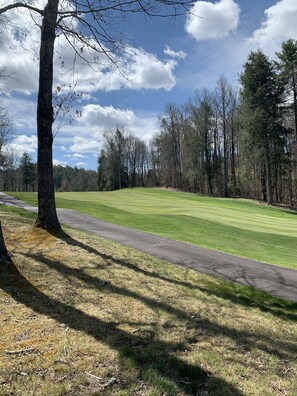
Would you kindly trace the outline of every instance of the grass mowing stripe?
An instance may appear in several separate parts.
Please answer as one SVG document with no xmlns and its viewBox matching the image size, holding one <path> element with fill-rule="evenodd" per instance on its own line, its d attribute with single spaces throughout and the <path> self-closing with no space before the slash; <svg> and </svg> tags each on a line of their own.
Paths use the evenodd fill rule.
<svg viewBox="0 0 297 396">
<path fill-rule="evenodd" d="M 100 219 L 200 246 L 257 260 L 291 268 L 297 268 L 296 257 L 297 235 L 297 216 L 295 212 L 262 205 L 258 203 L 244 199 L 230 199 L 203 197 L 192 194 L 152 189 L 128 189 L 114 192 L 97 192 L 57 193 L 56 198 L 57 206 L 74 209 Z M 30 193 L 14 193 L 14 195 L 31 203 L 36 203 L 36 194 Z"/>
</svg>

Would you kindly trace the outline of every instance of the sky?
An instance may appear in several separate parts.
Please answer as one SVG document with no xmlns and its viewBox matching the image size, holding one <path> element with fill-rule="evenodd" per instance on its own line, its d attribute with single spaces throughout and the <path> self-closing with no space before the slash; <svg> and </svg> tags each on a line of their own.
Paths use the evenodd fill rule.
<svg viewBox="0 0 297 396">
<path fill-rule="evenodd" d="M 78 93 L 71 105 L 71 113 L 75 114 L 71 124 L 66 121 L 54 126 L 54 141 L 53 152 L 54 164 L 75 166 L 87 169 L 97 169 L 97 159 L 104 142 L 103 134 L 118 127 L 148 142 L 159 129 L 159 119 L 168 103 L 182 104 L 195 94 L 195 90 L 205 88 L 213 90 L 220 76 L 225 76 L 234 87 L 239 87 L 239 76 L 249 53 L 260 48 L 271 58 L 280 50 L 282 42 L 292 38 L 297 40 L 297 0 L 220 0 L 218 1 L 195 1 L 190 13 L 176 18 L 149 18 L 139 14 L 131 16 L 116 26 L 118 32 L 124 35 L 126 44 L 125 53 L 118 59 L 120 70 L 109 64 L 103 55 L 99 55 L 91 68 L 84 61 L 76 56 L 63 36 L 56 39 L 55 59 L 54 94 L 59 96 L 70 87 Z M 7 107 L 14 124 L 15 135 L 6 148 L 19 157 L 26 151 L 35 161 L 37 148 L 36 125 L 36 97 L 38 86 L 38 55 L 40 32 L 37 17 L 23 11 L 12 11 L 7 15 L 11 21 L 0 33 L 0 68 L 12 77 L 1 81 L 0 101 Z M 94 54 L 83 48 L 84 57 L 93 63 Z M 29 4 L 44 5 L 46 0 L 31 0 Z M 13 0 L 0 0 L 0 5 L 10 4 Z M 77 110 L 81 117 L 74 117 Z"/>
</svg>

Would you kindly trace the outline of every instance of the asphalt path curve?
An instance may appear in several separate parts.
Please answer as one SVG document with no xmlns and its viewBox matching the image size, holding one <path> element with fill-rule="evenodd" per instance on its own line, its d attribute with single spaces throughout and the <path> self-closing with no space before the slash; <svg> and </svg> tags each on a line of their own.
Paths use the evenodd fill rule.
<svg viewBox="0 0 297 396">
<path fill-rule="evenodd" d="M 67 226 L 94 234 L 106 239 L 114 241 L 163 260 L 204 273 L 258 289 L 269 293 L 292 301 L 297 302 L 297 270 L 289 269 L 259 262 L 199 247 L 151 234 L 131 229 L 100 220 L 82 213 L 73 210 L 57 208 L 59 221 Z M 15 198 L 2 193 L 0 193 L 0 203 L 11 206 L 20 207 L 33 212 L 37 212 L 37 208 Z"/>
</svg>

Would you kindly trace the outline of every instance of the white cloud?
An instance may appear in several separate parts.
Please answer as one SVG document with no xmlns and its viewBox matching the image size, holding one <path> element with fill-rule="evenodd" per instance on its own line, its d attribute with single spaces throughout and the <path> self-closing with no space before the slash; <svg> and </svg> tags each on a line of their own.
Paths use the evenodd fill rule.
<svg viewBox="0 0 297 396">
<path fill-rule="evenodd" d="M 0 67 L 5 69 L 6 73 L 13 77 L 5 81 L 11 91 L 15 90 L 27 94 L 36 91 L 37 87 L 38 79 L 38 52 L 39 48 L 38 44 L 39 40 L 40 32 L 32 18 L 27 11 L 11 10 L 9 16 L 10 20 L 14 23 L 9 23 L 1 32 L 0 61 Z M 38 15 L 35 23 L 39 22 Z"/>
<path fill-rule="evenodd" d="M 102 106 L 94 104 L 90 104 L 83 107 L 82 112 L 82 116 L 79 120 L 80 123 L 85 123 L 90 126 L 94 126 L 99 127 L 105 129 L 114 128 L 118 126 L 123 127 L 133 124 L 136 120 L 136 117 L 133 111 L 129 110 L 123 110 L 116 108 L 112 106 Z"/>
<path fill-rule="evenodd" d="M 63 35 L 56 38 L 55 47 L 54 67 L 55 73 L 54 86 L 67 86 L 74 83 L 77 89 L 84 92 L 84 98 L 91 97 L 90 93 L 101 90 L 107 92 L 126 88 L 138 90 L 143 89 L 157 90 L 161 89 L 171 90 L 176 82 L 173 69 L 177 66 L 176 60 L 161 60 L 154 54 L 149 53 L 140 48 L 127 47 L 122 55 L 114 59 L 119 68 L 104 54 L 96 53 L 91 48 L 83 48 L 83 58 L 78 57 Z M 29 94 L 38 90 L 38 62 L 40 31 L 27 11 L 11 11 L 11 17 L 14 21 L 13 25 L 8 25 L 6 30 L 2 32 L 2 40 L 4 45 L 0 47 L 0 68 L 5 68 L 14 78 L 6 81 L 8 91 L 14 91 Z M 90 62 L 92 67 L 87 66 Z"/>
<path fill-rule="evenodd" d="M 85 155 L 78 153 L 74 153 L 72 156 L 73 159 L 83 158 L 87 157 Z"/>
<path fill-rule="evenodd" d="M 279 50 L 282 42 L 288 39 L 293 38 L 297 39 L 297 0 L 280 0 L 274 5 L 265 10 L 265 17 L 259 29 L 255 30 L 252 36 L 249 40 L 251 44 L 259 46 L 269 55 L 273 55 L 276 50 Z"/>
<path fill-rule="evenodd" d="M 117 127 L 124 128 L 125 132 L 138 137 L 148 142 L 158 130 L 158 122 L 156 114 L 148 113 L 140 113 L 136 115 L 132 110 L 115 108 L 112 106 L 103 106 L 91 104 L 83 107 L 83 115 L 76 123 L 72 125 L 72 132 L 69 131 L 72 143 L 69 144 L 69 150 L 75 154 L 65 154 L 64 157 L 71 157 L 71 160 L 86 158 L 86 153 L 97 156 L 100 151 L 104 140 L 103 135 L 107 130 L 113 130 Z"/>
<path fill-rule="evenodd" d="M 92 104 L 84 106 L 83 111 L 83 115 L 78 121 L 81 129 L 83 125 L 85 125 L 84 129 L 88 135 L 92 134 L 97 139 L 101 139 L 103 133 L 107 130 L 112 130 L 117 127 L 122 128 L 127 132 L 147 140 L 152 137 L 153 134 L 157 132 L 158 129 L 157 114 L 143 114 L 136 115 L 134 111 L 127 109 L 114 108 L 113 106 L 103 106 Z M 81 150 L 77 151 L 81 153 Z"/>
<path fill-rule="evenodd" d="M 53 159 L 53 165 L 65 167 L 69 164 L 67 162 L 63 162 L 59 160 L 55 159 Z"/>
<path fill-rule="evenodd" d="M 237 29 L 239 22 L 240 9 L 237 3 L 232 0 L 221 0 L 215 4 L 208 1 L 196 1 L 191 10 L 186 20 L 185 29 L 187 33 L 198 41 L 213 39 L 218 39 L 229 35 L 229 34 Z"/>
<path fill-rule="evenodd" d="M 36 131 L 36 102 L 28 99 L 27 97 L 24 99 L 16 97 L 7 96 L 3 98 L 3 103 L 8 110 L 9 114 L 13 121 L 13 125 L 16 131 L 22 130 L 26 130 L 26 132 L 35 133 Z"/>
<path fill-rule="evenodd" d="M 165 45 L 164 54 L 174 58 L 183 59 L 183 60 L 186 59 L 187 55 L 184 51 L 181 50 L 177 51 L 172 50 L 168 45 Z"/>
<path fill-rule="evenodd" d="M 74 136 L 73 140 L 73 144 L 70 147 L 70 151 L 74 152 L 85 153 L 99 153 L 101 147 L 100 142 L 99 140 L 95 140 L 94 138 L 87 138 L 78 136 Z"/>
<path fill-rule="evenodd" d="M 87 163 L 83 162 L 78 162 L 78 164 L 77 162 L 75 166 L 79 168 L 83 168 L 87 166 Z"/>
<path fill-rule="evenodd" d="M 171 59 L 163 61 L 158 59 L 156 55 L 147 52 L 140 48 L 128 47 L 122 57 L 117 60 L 119 68 L 113 64 L 106 67 L 106 58 L 105 61 L 105 66 L 98 66 L 96 72 L 84 64 L 80 71 L 78 81 L 78 85 L 81 90 L 85 92 L 90 92 L 103 91 L 108 92 L 127 88 L 137 90 L 143 89 L 156 90 L 163 89 L 169 91 L 175 86 L 176 80 L 173 72 L 177 65 L 176 61 Z M 63 78 L 69 78 L 69 74 Z M 78 65 L 75 65 L 76 69 L 78 69 Z"/>
<path fill-rule="evenodd" d="M 17 135 L 11 142 L 6 145 L 7 150 L 14 153 L 19 159 L 22 156 L 25 151 L 29 154 L 35 154 L 37 149 L 37 137 L 34 135 L 29 136 L 23 135 Z"/>
<path fill-rule="evenodd" d="M 177 62 L 173 60 L 163 61 L 158 60 L 156 55 L 148 53 L 141 49 L 131 48 L 130 49 L 127 56 L 134 61 L 128 65 L 128 74 L 127 78 L 129 79 L 128 86 L 130 88 L 139 89 L 143 88 L 148 89 L 164 89 L 168 91 L 172 89 L 176 82 L 173 72 L 174 68 L 177 66 Z"/>
</svg>

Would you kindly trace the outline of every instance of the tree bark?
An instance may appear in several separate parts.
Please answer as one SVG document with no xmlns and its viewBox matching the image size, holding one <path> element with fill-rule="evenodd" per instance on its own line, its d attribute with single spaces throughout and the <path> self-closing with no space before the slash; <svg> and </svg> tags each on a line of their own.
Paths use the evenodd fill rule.
<svg viewBox="0 0 297 396">
<path fill-rule="evenodd" d="M 0 261 L 1 265 L 4 264 L 8 264 L 12 262 L 12 261 L 6 247 L 3 235 L 1 221 L 0 219 Z"/>
<path fill-rule="evenodd" d="M 223 104 L 223 140 L 224 160 L 224 196 L 227 197 L 228 195 L 228 169 L 227 146 L 227 134 L 226 121 L 225 104 Z"/>
<path fill-rule="evenodd" d="M 273 203 L 273 196 L 272 179 L 271 164 L 270 157 L 269 148 L 268 146 L 265 150 L 265 158 L 266 178 L 266 185 L 267 199 L 267 203 L 268 205 L 272 205 Z"/>
<path fill-rule="evenodd" d="M 293 74 L 293 102 L 294 110 L 295 132 L 295 137 L 297 141 L 297 84 L 295 76 Z"/>
<path fill-rule="evenodd" d="M 231 131 L 231 167 L 232 181 L 233 193 L 233 197 L 237 196 L 236 195 L 236 175 L 235 156 L 235 141 L 234 124 L 234 120 L 232 120 Z"/>
<path fill-rule="evenodd" d="M 53 175 L 52 150 L 53 141 L 52 126 L 54 120 L 53 115 L 52 98 L 53 76 L 53 66 L 54 44 L 56 36 L 56 25 L 59 0 L 48 0 L 48 3 L 44 10 L 44 15 L 42 24 L 41 35 L 39 75 L 39 85 L 37 109 L 37 124 L 38 146 L 38 216 L 35 225 L 46 229 L 56 229 L 61 228 L 59 222 L 56 211 L 54 190 Z"/>
</svg>

